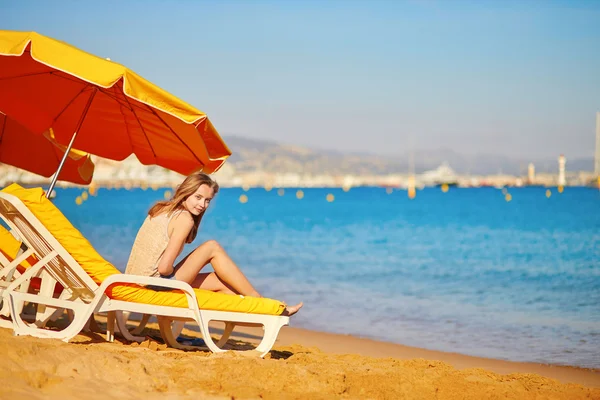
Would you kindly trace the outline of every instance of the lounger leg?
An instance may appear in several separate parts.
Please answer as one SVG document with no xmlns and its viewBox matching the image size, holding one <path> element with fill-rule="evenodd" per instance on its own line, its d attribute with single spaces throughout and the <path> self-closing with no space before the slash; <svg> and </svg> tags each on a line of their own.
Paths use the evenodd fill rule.
<svg viewBox="0 0 600 400">
<path fill-rule="evenodd" d="M 116 311 L 116 317 L 115 315 L 116 320 L 117 328 L 120 333 L 126 340 L 134 342 L 143 342 L 146 337 L 134 335 L 127 329 L 126 322 L 125 314 L 121 311 Z M 149 317 L 147 319 L 145 314 L 140 323 L 141 324 L 145 325 Z"/>
<path fill-rule="evenodd" d="M 197 350 L 197 347 L 193 346 L 184 345 L 177 342 L 176 338 L 179 334 L 180 330 L 178 328 L 178 324 L 182 321 L 176 321 L 173 325 L 173 319 L 163 316 L 158 316 L 158 321 L 161 335 L 167 345 L 174 348 L 184 350 Z"/>
<path fill-rule="evenodd" d="M 4 292 L 7 289 L 2 289 L 0 292 L 0 298 L 2 302 L 2 306 L 0 309 L 0 315 L 7 317 L 10 317 L 10 308 L 8 298 L 8 294 Z M 30 282 L 30 278 L 21 283 L 19 286 L 13 289 L 14 290 L 24 293 L 28 293 Z M 23 303 L 18 312 L 21 313 L 23 308 Z"/>
<path fill-rule="evenodd" d="M 176 341 L 176 339 L 173 334 L 171 325 L 172 319 L 162 316 L 158 316 L 158 320 L 160 331 L 162 337 L 165 341 L 167 345 L 174 348 L 181 349 L 189 349 L 192 347 L 182 345 Z"/>
<path fill-rule="evenodd" d="M 106 339 L 109 343 L 114 341 L 114 332 L 116 315 L 116 311 L 108 311 L 107 316 L 107 322 Z"/>
<path fill-rule="evenodd" d="M 1 306 L 0 309 L 0 315 L 7 317 L 10 317 L 10 310 L 8 298 L 8 294 L 5 298 L 0 297 Z M 13 325 L 12 321 L 0 318 L 0 328 L 9 328 L 9 329 L 13 327 Z M 0 295 L 1 297 L 1 292 Z"/>
<path fill-rule="evenodd" d="M 46 270 L 42 270 L 39 275 L 41 280 L 39 292 L 40 295 L 48 297 L 53 297 L 54 290 L 56 285 L 56 281 Z M 49 320 L 56 310 L 56 308 L 46 306 L 42 304 L 38 304 L 37 309 L 36 316 L 35 320 L 38 327 L 44 327 L 48 320 Z"/>
<path fill-rule="evenodd" d="M 210 335 L 209 326 L 210 319 L 205 316 L 201 318 L 200 330 L 203 337 L 204 341 L 207 346 L 212 352 L 217 353 L 225 352 L 226 350 L 222 349 L 216 344 L 215 344 Z M 201 310 L 200 312 L 201 316 L 203 314 Z"/>
<path fill-rule="evenodd" d="M 171 330 L 175 338 L 179 337 L 185 326 L 185 322 L 183 321 L 175 321 L 172 323 Z"/>
<path fill-rule="evenodd" d="M 281 327 L 287 323 L 280 321 L 272 321 L 265 323 L 264 328 L 264 335 L 262 340 L 255 350 L 259 352 L 261 358 L 265 356 L 271 349 L 274 345 Z"/>
<path fill-rule="evenodd" d="M 236 325 L 234 322 L 225 322 L 225 327 L 222 335 L 217 344 L 218 347 L 221 348 L 226 344 L 233 330 Z"/>
<path fill-rule="evenodd" d="M 138 325 L 135 329 L 131 331 L 131 334 L 136 335 L 140 335 L 143 330 L 148 322 L 151 316 L 150 314 L 143 314 L 141 319 Z"/>
<path fill-rule="evenodd" d="M 0 305 L 1 303 L 0 310 L 0 315 L 2 316 L 9 317 L 10 315 L 8 301 L 2 298 L 0 292 Z"/>
<path fill-rule="evenodd" d="M 22 305 L 24 298 L 28 298 L 33 295 L 22 294 L 18 292 L 10 292 L 9 297 L 10 310 L 13 321 L 13 329 L 15 335 L 28 335 L 43 338 L 53 338 L 62 340 L 67 342 L 80 332 L 91 314 L 91 311 L 88 305 L 72 303 L 68 307 L 73 307 L 75 314 L 75 318 L 68 327 L 60 331 L 54 331 L 30 326 L 23 321 L 18 310 Z"/>
</svg>

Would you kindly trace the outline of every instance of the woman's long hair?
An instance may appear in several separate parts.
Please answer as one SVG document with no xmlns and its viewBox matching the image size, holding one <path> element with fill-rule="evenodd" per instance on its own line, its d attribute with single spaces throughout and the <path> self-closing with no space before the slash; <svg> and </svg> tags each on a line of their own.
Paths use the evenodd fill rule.
<svg viewBox="0 0 600 400">
<path fill-rule="evenodd" d="M 198 172 L 190 175 L 178 186 L 173 197 L 169 200 L 163 201 L 159 201 L 150 208 L 148 215 L 152 217 L 165 213 L 169 216 L 173 214 L 175 211 L 185 209 L 184 204 L 183 204 L 187 198 L 196 192 L 201 185 L 206 185 L 213 189 L 215 195 L 218 193 L 219 187 L 216 181 L 212 180 L 208 175 Z M 194 221 L 194 225 L 186 239 L 186 243 L 191 243 L 195 238 L 202 218 L 206 210 L 198 215 L 192 215 Z"/>
</svg>

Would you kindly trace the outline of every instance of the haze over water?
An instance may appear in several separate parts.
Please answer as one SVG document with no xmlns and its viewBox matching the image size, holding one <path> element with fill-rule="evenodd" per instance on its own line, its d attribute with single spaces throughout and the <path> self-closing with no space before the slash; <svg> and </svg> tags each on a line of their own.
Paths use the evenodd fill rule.
<svg viewBox="0 0 600 400">
<path fill-rule="evenodd" d="M 451 189 L 447 194 L 433 188 L 418 191 L 416 200 L 408 200 L 405 190 L 387 194 L 382 188 L 324 189 L 303 189 L 304 199 L 295 199 L 296 189 L 287 189 L 282 197 L 275 190 L 253 189 L 246 191 L 222 188 L 204 219 L 197 240 L 184 253 L 207 239 L 217 239 L 265 295 L 292 303 L 303 300 L 306 307 L 292 320 L 293 326 L 363 336 L 420 347 L 504 359 L 600 368 L 600 191 L 587 188 L 569 188 L 546 199 L 545 188 L 511 189 L 512 201 L 506 202 L 499 189 Z M 157 191 L 100 189 L 97 197 L 91 197 L 79 207 L 73 202 L 80 189 L 59 189 L 55 203 L 103 256 L 123 270 L 138 229 L 152 203 L 163 198 L 164 189 Z M 246 205 L 237 201 L 242 193 L 249 197 Z M 331 192 L 336 198 L 331 204 L 324 199 Z"/>
</svg>

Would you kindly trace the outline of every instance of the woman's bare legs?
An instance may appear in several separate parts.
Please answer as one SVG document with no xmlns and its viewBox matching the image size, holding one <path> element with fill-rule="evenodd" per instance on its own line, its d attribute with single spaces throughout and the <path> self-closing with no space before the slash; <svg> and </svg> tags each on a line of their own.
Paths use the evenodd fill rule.
<svg viewBox="0 0 600 400">
<path fill-rule="evenodd" d="M 216 273 L 212 272 L 210 273 L 201 273 L 197 275 L 196 279 L 192 282 L 191 287 L 198 288 L 226 294 L 239 294 L 236 292 L 224 282 L 220 279 Z M 303 305 L 302 302 L 294 306 L 287 306 L 282 315 L 290 316 L 296 313 Z"/>
<path fill-rule="evenodd" d="M 185 281 L 195 287 L 201 287 L 193 284 L 196 280 L 201 278 L 198 275 L 201 269 L 206 265 L 210 263 L 215 271 L 217 279 L 231 290 L 241 295 L 256 297 L 262 297 L 250 283 L 246 277 L 224 250 L 216 241 L 211 240 L 202 244 L 181 261 L 176 267 L 177 268 L 175 276 L 177 280 Z M 205 284 L 210 285 L 217 285 L 213 277 Z"/>
<path fill-rule="evenodd" d="M 258 297 L 262 297 L 250 283 L 246 277 L 218 243 L 214 239 L 202 244 L 182 260 L 176 267 L 177 269 L 175 275 L 176 279 L 187 282 L 193 287 L 228 294 L 241 294 L 247 296 Z M 293 315 L 303 306 L 302 302 L 293 306 L 287 306 L 282 315 Z M 199 273 L 204 266 L 209 263 L 212 265 L 215 272 L 211 273 Z"/>
<path fill-rule="evenodd" d="M 301 302 L 294 306 L 287 306 L 286 304 L 286 307 L 284 311 L 281 315 L 288 316 L 290 316 L 294 314 L 299 311 L 300 307 L 301 309 L 303 305 L 303 302 Z"/>
<path fill-rule="evenodd" d="M 196 278 L 191 284 L 192 287 L 221 293 L 230 294 L 239 294 L 220 279 L 216 273 L 212 272 L 210 273 L 202 273 L 198 274 Z"/>
</svg>

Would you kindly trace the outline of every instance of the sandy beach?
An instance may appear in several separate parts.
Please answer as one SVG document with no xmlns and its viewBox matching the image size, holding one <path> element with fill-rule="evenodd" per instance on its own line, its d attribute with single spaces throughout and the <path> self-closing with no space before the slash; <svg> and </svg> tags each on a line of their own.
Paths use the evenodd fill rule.
<svg viewBox="0 0 600 400">
<path fill-rule="evenodd" d="M 145 331 L 149 339 L 140 344 L 119 340 L 107 344 L 101 334 L 81 333 L 70 344 L 55 340 L 13 336 L 10 329 L 0 329 L 0 351 L 3 355 L 0 362 L 0 398 L 21 399 L 63 398 L 67 399 L 84 398 L 235 398 L 345 398 L 472 399 L 495 398 L 530 399 L 600 399 L 600 372 L 596 370 L 495 360 L 427 350 L 347 336 L 287 327 L 283 329 L 273 350 L 263 359 L 257 358 L 254 352 L 213 354 L 203 350 L 185 352 L 169 348 L 154 337 L 158 335 L 155 324 Z M 245 328 L 231 338 L 227 346 L 245 350 L 257 341 L 258 328 Z M 191 337 L 198 337 L 198 333 L 188 324 L 184 334 Z M 216 325 L 215 334 L 220 332 Z"/>
</svg>

